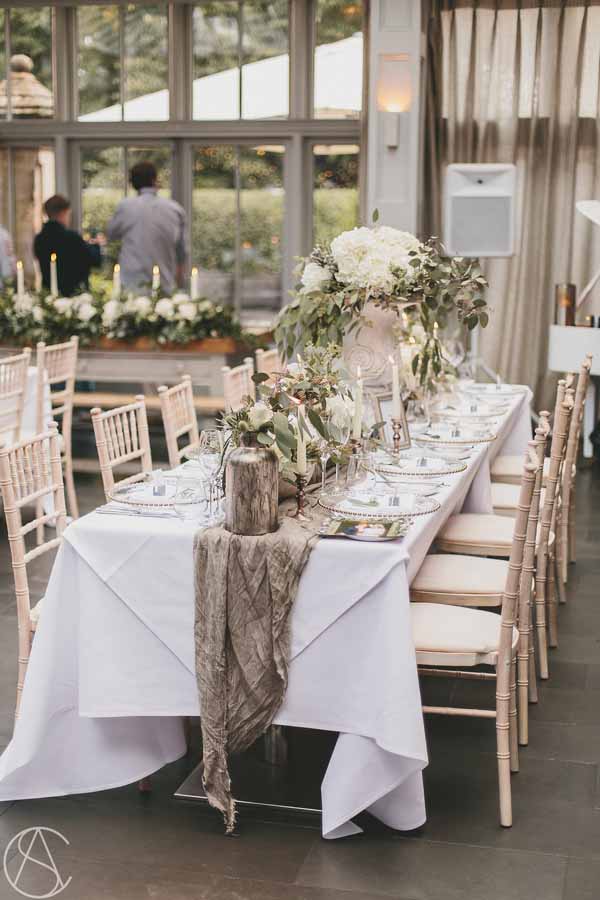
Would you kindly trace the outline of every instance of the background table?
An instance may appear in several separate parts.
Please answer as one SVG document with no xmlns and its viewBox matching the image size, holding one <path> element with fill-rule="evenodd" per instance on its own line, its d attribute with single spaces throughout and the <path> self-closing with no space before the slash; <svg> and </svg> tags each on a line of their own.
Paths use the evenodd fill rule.
<svg viewBox="0 0 600 900">
<path fill-rule="evenodd" d="M 0 801 L 100 790 L 136 781 L 185 753 L 181 716 L 198 714 L 193 641 L 193 525 L 171 520 L 90 514 L 69 526 L 52 572 L 26 678 L 19 719 L 12 742 L 0 759 Z M 410 626 L 409 583 L 443 522 L 466 504 L 489 513 L 489 460 L 491 453 L 521 451 L 530 434 L 529 393 L 520 394 L 503 419 L 496 442 L 479 446 L 462 473 L 445 477 L 440 511 L 417 519 L 405 540 L 388 544 L 366 544 L 321 540 L 316 546 L 303 573 L 292 615 L 292 645 L 288 692 L 275 721 L 280 724 L 340 732 L 322 786 L 323 836 L 338 837 L 360 831 L 350 819 L 365 809 L 395 829 L 410 830 L 426 821 L 421 771 L 428 762 L 418 680 Z"/>
</svg>

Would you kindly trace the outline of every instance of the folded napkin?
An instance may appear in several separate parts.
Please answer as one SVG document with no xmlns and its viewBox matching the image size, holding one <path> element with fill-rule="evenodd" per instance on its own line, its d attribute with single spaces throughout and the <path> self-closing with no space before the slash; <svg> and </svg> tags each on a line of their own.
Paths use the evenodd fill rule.
<svg viewBox="0 0 600 900">
<path fill-rule="evenodd" d="M 284 517 L 277 532 L 262 536 L 243 536 L 230 533 L 220 527 L 199 531 L 195 540 L 195 640 L 197 681 L 200 701 L 203 742 L 203 783 L 209 803 L 222 812 L 228 834 L 234 829 L 235 809 L 227 763 L 227 753 L 245 750 L 268 728 L 281 704 L 286 691 L 290 645 L 289 617 L 301 574 L 318 535 L 293 519 Z"/>
</svg>

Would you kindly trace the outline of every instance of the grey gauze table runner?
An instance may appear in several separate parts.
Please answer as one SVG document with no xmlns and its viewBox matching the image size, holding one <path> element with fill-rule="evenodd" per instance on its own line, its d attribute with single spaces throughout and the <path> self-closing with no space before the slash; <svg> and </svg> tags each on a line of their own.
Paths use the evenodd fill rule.
<svg viewBox="0 0 600 900">
<path fill-rule="evenodd" d="M 290 638 L 289 616 L 302 572 L 316 538 L 315 533 L 291 518 L 282 518 L 278 532 L 262 536 L 245 536 L 233 534 L 220 527 L 205 529 L 197 534 L 194 546 L 195 568 L 195 643 L 197 680 L 200 701 L 203 742 L 204 786 L 209 803 L 222 812 L 228 834 L 235 824 L 235 803 L 232 796 L 226 754 L 247 749 L 271 723 L 284 698 L 287 684 Z"/>
</svg>

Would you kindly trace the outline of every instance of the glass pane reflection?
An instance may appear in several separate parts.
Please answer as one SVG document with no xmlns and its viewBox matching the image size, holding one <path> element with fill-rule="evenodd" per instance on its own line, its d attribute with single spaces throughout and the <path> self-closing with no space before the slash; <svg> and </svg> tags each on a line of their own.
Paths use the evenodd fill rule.
<svg viewBox="0 0 600 900">
<path fill-rule="evenodd" d="M 359 193 L 358 188 L 359 166 L 359 147 L 355 145 L 315 145 L 313 149 L 314 182 L 313 189 L 313 221 L 314 243 L 328 243 L 337 235 L 343 231 L 350 230 L 359 224 Z"/>
<path fill-rule="evenodd" d="M 362 107 L 363 50 L 362 20 L 363 12 L 361 0 L 318 0 L 316 14 L 316 41 L 314 67 L 314 118 L 358 118 Z"/>
</svg>

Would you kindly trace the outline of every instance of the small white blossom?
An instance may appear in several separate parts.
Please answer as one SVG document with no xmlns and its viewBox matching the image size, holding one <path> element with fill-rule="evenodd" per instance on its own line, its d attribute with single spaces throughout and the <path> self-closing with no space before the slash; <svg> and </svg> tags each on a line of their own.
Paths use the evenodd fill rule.
<svg viewBox="0 0 600 900">
<path fill-rule="evenodd" d="M 171 297 L 173 304 L 177 305 L 189 302 L 191 298 L 188 293 L 182 292 L 177 292 Z"/>
<path fill-rule="evenodd" d="M 44 313 L 42 307 L 38 305 L 33 307 L 32 314 L 34 319 L 37 323 L 41 323 L 44 317 Z"/>
<path fill-rule="evenodd" d="M 174 312 L 174 306 L 171 300 L 167 298 L 163 298 L 156 303 L 155 310 L 156 314 L 166 319 L 172 319 Z"/>
<path fill-rule="evenodd" d="M 197 311 L 196 304 L 191 302 L 183 302 L 178 307 L 178 313 L 180 317 L 188 321 L 192 321 L 196 316 Z"/>
<path fill-rule="evenodd" d="M 35 300 L 29 293 L 25 293 L 20 296 L 15 294 L 14 301 L 14 308 L 16 313 L 22 315 L 31 312 L 35 304 Z"/>
<path fill-rule="evenodd" d="M 96 310 L 92 303 L 84 302 L 85 303 L 78 304 L 77 311 L 79 319 L 83 322 L 88 322 L 95 314 Z"/>
<path fill-rule="evenodd" d="M 102 316 L 103 323 L 106 327 L 110 327 L 118 317 L 121 309 L 121 303 L 117 300 L 111 298 L 104 306 Z"/>
<path fill-rule="evenodd" d="M 248 413 L 248 418 L 249 424 L 252 430 L 257 431 L 264 425 L 271 421 L 273 418 L 273 411 L 266 403 L 259 401 L 251 407 Z"/>
<path fill-rule="evenodd" d="M 322 290 L 325 285 L 331 278 L 331 274 L 328 269 L 321 266 L 317 263 L 309 261 L 306 265 L 303 272 L 302 277 L 303 293 L 309 293 Z"/>
<path fill-rule="evenodd" d="M 54 299 L 53 303 L 54 307 L 59 314 L 64 315 L 71 312 L 73 307 L 73 302 L 71 298 L 59 297 Z"/>
<path fill-rule="evenodd" d="M 125 304 L 127 311 L 142 316 L 147 316 L 151 310 L 152 306 L 152 302 L 150 298 L 145 296 L 139 296 L 141 297 L 129 298 Z"/>
<path fill-rule="evenodd" d="M 204 300 L 197 304 L 199 313 L 207 313 L 213 310 L 213 303 L 209 300 Z"/>
</svg>

